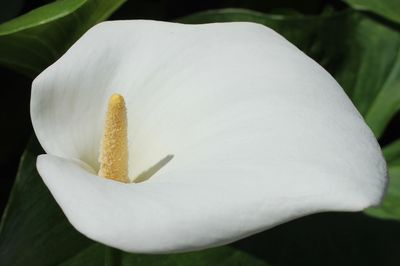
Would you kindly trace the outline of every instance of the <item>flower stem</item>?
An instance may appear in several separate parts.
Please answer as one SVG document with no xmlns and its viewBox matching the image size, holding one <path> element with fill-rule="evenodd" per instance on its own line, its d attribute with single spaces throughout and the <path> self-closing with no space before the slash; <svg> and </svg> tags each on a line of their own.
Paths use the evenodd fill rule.
<svg viewBox="0 0 400 266">
<path fill-rule="evenodd" d="M 117 249 L 110 247 L 106 246 L 105 249 L 105 256 L 104 265 L 107 266 L 121 266 L 122 264 L 122 262 L 121 251 Z"/>
</svg>

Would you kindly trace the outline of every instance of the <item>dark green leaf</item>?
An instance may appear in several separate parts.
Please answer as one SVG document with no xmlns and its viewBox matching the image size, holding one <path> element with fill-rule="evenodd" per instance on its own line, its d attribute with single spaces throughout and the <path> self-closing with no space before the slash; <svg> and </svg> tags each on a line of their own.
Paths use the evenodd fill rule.
<svg viewBox="0 0 400 266">
<path fill-rule="evenodd" d="M 19 170 L 0 228 L 0 265 L 24 266 L 28 265 L 33 266 L 59 265 L 68 266 L 77 265 L 94 266 L 103 265 L 110 260 L 110 248 L 88 239 L 76 231 L 70 224 L 58 206 L 41 179 L 36 170 L 36 156 L 42 152 L 39 144 L 34 139 L 29 145 L 22 158 Z M 113 263 L 112 266 L 127 265 L 183 265 L 255 265 L 266 266 L 267 264 L 243 252 L 230 247 L 221 247 L 203 251 L 169 255 L 135 255 L 116 250 L 112 250 L 119 263 Z"/>
<path fill-rule="evenodd" d="M 396 165 L 400 165 L 400 140 L 398 140 L 385 147 L 384 151 L 383 149 L 384 155 L 388 164 L 391 165 L 395 166 Z"/>
<path fill-rule="evenodd" d="M 349 10 L 339 13 L 309 17 L 271 15 L 243 9 L 225 9 L 202 12 L 178 20 L 185 23 L 199 23 L 237 21 L 248 21 L 263 24 L 272 28 L 281 34 L 328 70 L 342 86 L 365 118 L 377 137 L 381 136 L 391 119 L 400 110 L 400 34 L 395 30 L 386 26 L 375 20 L 358 12 Z"/>
<path fill-rule="evenodd" d="M 135 265 L 158 266 L 184 266 L 188 265 L 193 266 L 211 265 L 232 266 L 246 265 L 263 266 L 267 266 L 268 264 L 251 256 L 244 252 L 240 251 L 228 246 L 205 250 L 200 252 L 191 252 L 182 254 L 164 255 L 140 255 L 124 254 L 122 257 L 122 265 Z"/>
<path fill-rule="evenodd" d="M 351 6 L 356 9 L 370 11 L 382 16 L 390 20 L 400 23 L 400 2 L 397 0 L 343 0 L 346 2 Z"/>
<path fill-rule="evenodd" d="M 21 265 L 54 265 L 63 261 L 89 246 L 93 243 L 75 231 L 69 223 L 61 211 L 53 198 L 38 175 L 36 169 L 36 156 L 42 152 L 40 146 L 35 140 L 29 145 L 22 158 L 17 177 L 15 181 L 7 207 L 3 215 L 0 227 L 0 265 L 11 265 L 16 266 Z"/>
<path fill-rule="evenodd" d="M 262 261 L 253 257 L 242 251 L 237 250 L 228 246 L 199 251 L 180 254 L 164 255 L 142 255 L 125 253 L 115 250 L 113 251 L 118 258 L 112 260 L 112 263 L 106 263 L 105 266 L 131 266 L 135 265 L 158 266 L 184 266 L 188 265 L 193 266 L 214 265 L 223 266 L 239 266 L 244 265 L 265 266 L 269 265 Z M 99 254 L 106 254 L 106 260 L 110 248 L 98 244 L 94 244 L 74 257 L 59 266 L 79 266 L 83 265 L 88 266 L 94 265 L 92 266 L 102 265 L 104 256 L 99 256 Z"/>
<path fill-rule="evenodd" d="M 387 192 L 382 203 L 380 207 L 374 208 L 370 208 L 366 210 L 366 213 L 372 216 L 384 219 L 391 219 L 400 220 L 400 139 L 385 148 L 384 153 L 386 159 L 388 163 L 389 181 Z"/>
<path fill-rule="evenodd" d="M 3 125 L 3 130 L 0 131 L 0 139 L 7 140 L 2 142 L 0 153 L 1 185 L 0 186 L 0 214 L 4 210 L 10 191 L 16 175 L 18 165 L 21 155 L 25 149 L 29 138 L 32 134 L 29 110 L 30 92 L 31 80 L 22 75 L 10 70 L 0 67 L 0 79 L 3 85 L 0 91 L 0 98 L 2 102 L 0 106 L 0 124 Z"/>
<path fill-rule="evenodd" d="M 366 213 L 372 216 L 377 217 L 384 219 L 391 219 L 400 220 L 400 164 L 392 166 L 389 167 L 389 176 L 390 176 L 388 189 L 384 199 L 380 207 L 378 208 L 370 208 L 366 210 Z"/>
<path fill-rule="evenodd" d="M 272 265 L 283 266 L 399 266 L 398 250 L 400 249 L 400 224 L 394 221 L 377 219 L 358 213 L 334 213 L 322 213 L 304 217 L 276 227 L 242 240 L 233 244 L 237 247 L 267 261 Z"/>
<path fill-rule="evenodd" d="M 122 4 L 126 0 L 59 0 L 34 10 L 24 15 L 0 25 L 0 64 L 7 67 L 33 77 L 39 73 L 63 54 L 84 32 L 97 23 L 105 19 Z"/>
</svg>

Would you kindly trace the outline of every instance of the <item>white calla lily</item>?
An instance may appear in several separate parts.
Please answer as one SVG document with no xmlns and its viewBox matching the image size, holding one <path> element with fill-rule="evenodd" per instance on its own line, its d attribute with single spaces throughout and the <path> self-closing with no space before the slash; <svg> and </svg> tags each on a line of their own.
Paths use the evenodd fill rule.
<svg viewBox="0 0 400 266">
<path fill-rule="evenodd" d="M 31 103 L 32 122 L 38 138 L 47 154 L 39 156 L 37 166 L 39 173 L 69 220 L 78 231 L 99 242 L 130 252 L 159 253 L 193 250 L 222 245 L 261 231 L 298 217 L 322 211 L 357 211 L 380 202 L 386 183 L 386 165 L 379 146 L 371 131 L 337 82 L 321 67 L 282 37 L 267 27 L 251 23 L 223 23 L 191 25 L 139 20 L 104 22 L 92 28 L 56 62 L 37 77 L 33 83 Z M 129 152 L 129 176 L 131 180 L 171 154 L 172 159 L 149 179 L 143 182 L 126 184 L 97 176 L 98 161 L 108 100 L 113 93 L 124 95 L 127 108 Z"/>
</svg>

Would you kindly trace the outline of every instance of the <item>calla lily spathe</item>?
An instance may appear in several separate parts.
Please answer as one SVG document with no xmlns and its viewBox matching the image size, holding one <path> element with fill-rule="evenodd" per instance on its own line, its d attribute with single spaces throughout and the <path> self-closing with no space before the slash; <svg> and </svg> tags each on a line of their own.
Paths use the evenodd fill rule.
<svg viewBox="0 0 400 266">
<path fill-rule="evenodd" d="M 266 27 L 251 23 L 223 23 L 192 25 L 139 20 L 106 22 L 93 27 L 56 62 L 33 81 L 31 108 L 33 126 L 39 140 L 47 154 L 39 156 L 37 166 L 40 175 L 69 220 L 76 229 L 96 241 L 130 252 L 159 253 L 193 250 L 222 245 L 308 214 L 325 211 L 357 211 L 380 202 L 386 182 L 386 165 L 379 146 L 371 131 L 337 82 L 320 66 L 277 33 Z M 97 176 L 99 154 L 108 97 L 114 92 L 125 96 L 128 120 L 129 158 L 129 174 L 132 179 L 171 153 L 175 157 L 146 182 L 125 184 Z"/>
</svg>

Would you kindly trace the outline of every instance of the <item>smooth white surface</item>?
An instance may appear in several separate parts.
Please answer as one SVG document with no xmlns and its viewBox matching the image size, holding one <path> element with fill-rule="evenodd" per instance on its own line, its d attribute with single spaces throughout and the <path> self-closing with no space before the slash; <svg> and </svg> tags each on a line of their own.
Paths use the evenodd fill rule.
<svg viewBox="0 0 400 266">
<path fill-rule="evenodd" d="M 380 202 L 386 182 L 386 166 L 374 136 L 341 88 L 326 71 L 278 34 L 263 26 L 251 23 L 226 23 L 199 25 L 187 25 L 150 21 L 113 21 L 99 24 L 86 33 L 65 55 L 36 78 L 32 87 L 31 113 L 34 129 L 47 154 L 38 158 L 38 169 L 43 179 L 73 225 L 88 237 L 114 247 L 133 252 L 171 252 L 197 249 L 224 244 L 295 218 L 312 213 L 331 210 L 356 211 Z M 131 179 L 171 153 L 175 157 L 149 180 L 143 183 L 128 185 L 100 178 L 83 169 L 76 161 L 81 160 L 96 170 L 108 96 L 115 92 L 125 95 L 128 110 L 130 165 Z"/>
</svg>

